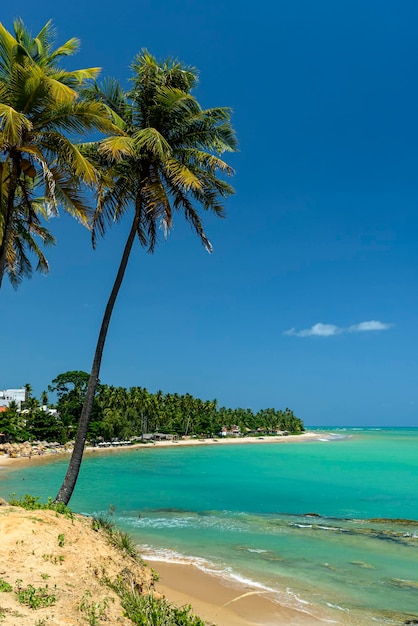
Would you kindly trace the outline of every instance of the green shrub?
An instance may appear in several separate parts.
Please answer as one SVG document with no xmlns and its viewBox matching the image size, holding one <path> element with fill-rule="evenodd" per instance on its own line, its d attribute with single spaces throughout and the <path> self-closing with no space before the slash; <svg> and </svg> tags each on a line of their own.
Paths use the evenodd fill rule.
<svg viewBox="0 0 418 626">
<path fill-rule="evenodd" d="M 50 593 L 48 586 L 36 588 L 29 584 L 26 588 L 21 587 L 21 580 L 16 580 L 16 592 L 17 598 L 20 603 L 28 606 L 33 609 L 37 609 L 53 605 L 56 601 L 56 596 L 52 593 Z"/>
<path fill-rule="evenodd" d="M 138 561 L 139 557 L 134 540 L 129 534 L 117 528 L 116 524 L 110 519 L 108 515 L 105 515 L 92 518 L 92 529 L 96 531 L 103 529 L 106 533 L 110 544 L 112 545 L 125 555 L 128 555 Z"/>
<path fill-rule="evenodd" d="M 88 622 L 89 626 L 97 626 L 102 619 L 105 615 L 105 612 L 108 606 L 108 600 L 106 597 L 101 603 L 99 602 L 90 601 L 91 595 L 91 591 L 86 591 L 81 601 L 80 607 L 80 611 L 85 614 L 85 616 Z"/>
<path fill-rule="evenodd" d="M 122 580 L 118 579 L 115 583 L 109 585 L 117 594 L 120 597 L 125 616 L 131 620 L 136 626 L 205 626 L 205 623 L 198 617 L 193 614 L 191 606 L 178 607 L 173 604 L 168 602 L 165 598 L 155 598 L 151 595 L 142 595 L 135 591 Z"/>
<path fill-rule="evenodd" d="M 27 494 L 20 498 L 16 498 L 14 493 L 8 503 L 13 506 L 17 506 L 29 510 L 52 510 L 56 512 L 72 519 L 75 518 L 70 508 L 65 505 L 64 503 L 60 502 L 55 503 L 50 497 L 46 503 L 40 502 L 39 496 L 34 496 Z"/>
<path fill-rule="evenodd" d="M 92 518 L 92 529 L 96 531 L 103 529 L 109 533 L 113 532 L 115 527 L 115 523 L 110 519 L 108 515 L 101 515 Z"/>
<path fill-rule="evenodd" d="M 132 537 L 127 533 L 116 528 L 109 536 L 110 542 L 112 545 L 125 555 L 131 556 L 132 558 L 136 559 L 138 558 L 138 554 L 135 543 Z"/>
<path fill-rule="evenodd" d="M 12 591 L 12 587 L 8 582 L 1 578 L 0 579 L 0 592 L 10 592 Z"/>
</svg>

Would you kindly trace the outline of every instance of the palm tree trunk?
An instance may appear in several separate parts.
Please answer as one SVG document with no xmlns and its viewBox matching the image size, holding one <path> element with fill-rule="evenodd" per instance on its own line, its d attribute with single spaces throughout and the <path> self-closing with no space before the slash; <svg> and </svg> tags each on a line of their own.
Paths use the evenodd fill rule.
<svg viewBox="0 0 418 626">
<path fill-rule="evenodd" d="M 104 314 L 99 334 L 87 389 L 81 414 L 78 427 L 73 451 L 67 472 L 62 485 L 54 501 L 59 502 L 68 503 L 73 493 L 77 480 L 82 460 L 88 427 L 92 411 L 94 399 L 98 382 L 103 351 L 109 324 L 115 303 L 125 272 L 139 223 L 139 210 L 137 209 L 127 241 L 124 250 L 119 268 Z"/>
</svg>

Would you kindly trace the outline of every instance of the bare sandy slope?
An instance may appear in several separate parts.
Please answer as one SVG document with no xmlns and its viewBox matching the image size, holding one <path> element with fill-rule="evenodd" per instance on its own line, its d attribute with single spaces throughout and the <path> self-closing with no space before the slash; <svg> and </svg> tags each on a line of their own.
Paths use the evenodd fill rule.
<svg viewBox="0 0 418 626">
<path fill-rule="evenodd" d="M 38 510 L 30 511 L 2 505 L 0 509 L 0 580 L 7 581 L 13 588 L 13 592 L 0 592 L 0 626 L 73 625 L 87 623 L 94 604 L 101 605 L 95 609 L 98 615 L 102 609 L 104 623 L 127 626 L 133 623 L 124 617 L 117 595 L 99 581 L 105 576 L 113 580 L 119 575 L 132 577 L 134 583 L 146 593 L 152 585 L 151 571 L 131 558 L 124 556 L 108 543 L 103 531 L 94 531 L 88 518 L 77 516 L 72 520 L 51 511 Z M 27 588 L 29 584 L 38 589 L 48 587 L 47 594 L 57 597 L 54 605 L 35 610 L 19 602 L 15 592 L 18 587 Z"/>
</svg>

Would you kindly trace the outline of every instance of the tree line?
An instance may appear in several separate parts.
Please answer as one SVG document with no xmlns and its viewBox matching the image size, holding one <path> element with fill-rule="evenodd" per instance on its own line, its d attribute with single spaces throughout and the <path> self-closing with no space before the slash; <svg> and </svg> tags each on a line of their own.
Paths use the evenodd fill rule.
<svg viewBox="0 0 418 626">
<path fill-rule="evenodd" d="M 224 427 L 229 434 L 237 426 L 241 435 L 274 433 L 281 430 L 297 435 L 305 430 L 303 423 L 290 409 L 280 410 L 269 408 L 254 413 L 251 409 L 219 407 L 217 400 L 203 400 L 190 394 L 164 393 L 160 391 L 153 393 L 142 387 L 124 388 L 98 384 L 88 431 L 88 439 L 92 441 L 117 439 L 121 440 L 140 439 L 146 434 L 158 432 L 180 436 L 218 437 Z M 55 408 L 57 412 L 46 410 L 47 393 L 43 392 L 40 399 L 30 396 L 19 411 L 14 403 L 0 415 L 0 429 L 10 441 L 22 442 L 28 440 L 56 441 L 60 443 L 73 439 L 77 429 L 90 376 L 83 371 L 71 371 L 56 376 L 48 390 L 57 394 L 57 402 L 47 408 Z"/>
</svg>

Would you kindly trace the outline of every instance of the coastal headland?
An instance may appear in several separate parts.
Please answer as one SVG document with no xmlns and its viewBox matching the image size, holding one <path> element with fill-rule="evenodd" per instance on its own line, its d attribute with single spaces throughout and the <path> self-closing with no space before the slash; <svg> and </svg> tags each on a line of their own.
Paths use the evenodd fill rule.
<svg viewBox="0 0 418 626">
<path fill-rule="evenodd" d="M 271 600 L 259 590 L 247 586 L 229 585 L 222 580 L 188 565 L 154 562 L 160 580 L 154 584 L 152 569 L 136 562 L 108 544 L 102 533 L 93 530 L 91 519 L 77 515 L 70 519 L 54 512 L 41 510 L 29 511 L 3 504 L 0 508 L 0 583 L 10 585 L 10 593 L 2 593 L 0 609 L 2 626 L 15 626 L 17 618 L 20 626 L 33 626 L 35 616 L 42 623 L 75 626 L 83 622 L 88 613 L 94 611 L 109 623 L 125 626 L 133 623 L 125 617 L 118 595 L 104 583 L 103 579 L 114 580 L 129 573 L 130 583 L 144 594 L 152 593 L 158 598 L 163 597 L 179 606 L 191 605 L 194 612 L 209 624 L 220 626 L 313 626 L 323 623 L 320 618 L 283 606 Z M 53 604 L 34 609 L 18 601 L 18 591 L 31 589 L 44 591 L 45 597 L 54 598 Z"/>
</svg>

